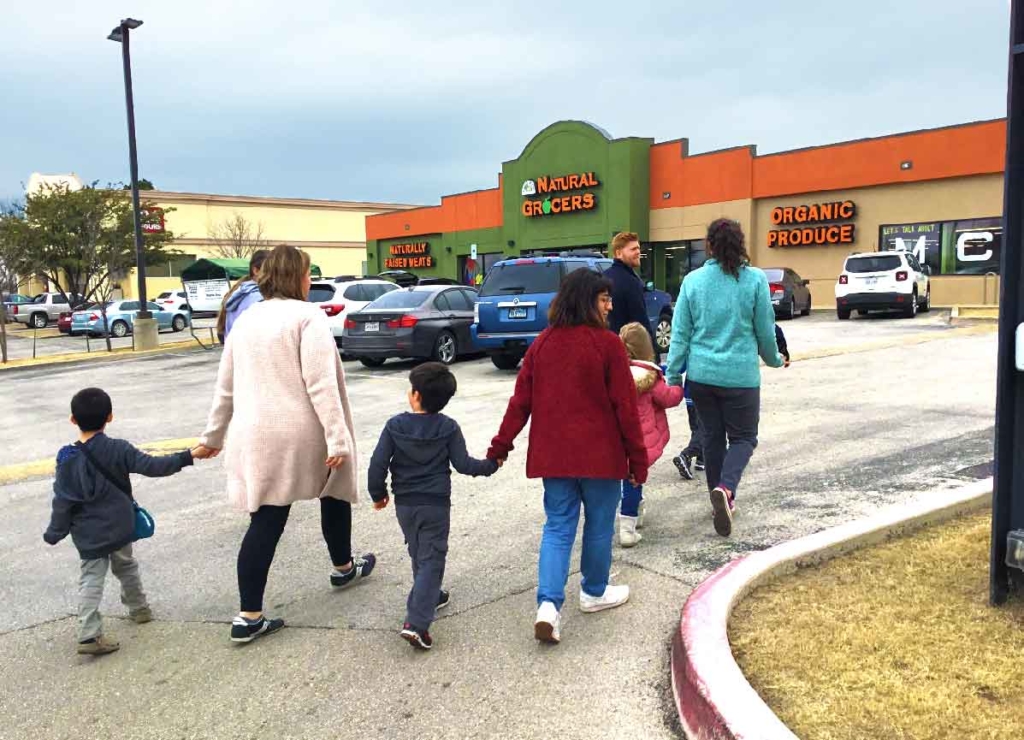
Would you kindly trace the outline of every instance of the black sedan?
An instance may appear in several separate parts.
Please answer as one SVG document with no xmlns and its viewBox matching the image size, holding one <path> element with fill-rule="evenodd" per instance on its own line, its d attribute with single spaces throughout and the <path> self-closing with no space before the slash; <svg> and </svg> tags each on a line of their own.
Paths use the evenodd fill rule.
<svg viewBox="0 0 1024 740">
<path fill-rule="evenodd" d="M 777 318 L 793 319 L 797 315 L 806 316 L 810 314 L 812 303 L 812 299 L 809 287 L 810 281 L 803 279 L 794 271 L 788 268 L 761 268 L 769 281 L 771 298 Z"/>
<path fill-rule="evenodd" d="M 446 364 L 452 364 L 458 356 L 475 352 L 470 332 L 474 318 L 475 290 L 469 287 L 441 285 L 419 285 L 392 291 L 380 297 L 358 312 L 350 314 L 346 320 L 342 337 L 342 350 L 346 356 L 360 360 L 365 367 L 380 367 L 389 358 L 427 358 Z"/>
</svg>

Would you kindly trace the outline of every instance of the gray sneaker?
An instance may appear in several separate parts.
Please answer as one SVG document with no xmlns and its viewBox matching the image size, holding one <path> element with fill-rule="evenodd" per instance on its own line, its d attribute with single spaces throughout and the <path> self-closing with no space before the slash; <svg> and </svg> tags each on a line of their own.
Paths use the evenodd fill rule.
<svg viewBox="0 0 1024 740">
<path fill-rule="evenodd" d="M 77 653 L 83 655 L 90 655 L 94 656 L 103 655 L 115 652 L 120 649 L 120 645 L 117 641 L 109 640 L 102 635 L 88 641 L 78 643 L 77 648 Z"/>
<path fill-rule="evenodd" d="M 129 612 L 129 618 L 137 624 L 143 624 L 151 622 L 153 619 L 153 614 L 150 607 L 146 606 Z"/>
</svg>

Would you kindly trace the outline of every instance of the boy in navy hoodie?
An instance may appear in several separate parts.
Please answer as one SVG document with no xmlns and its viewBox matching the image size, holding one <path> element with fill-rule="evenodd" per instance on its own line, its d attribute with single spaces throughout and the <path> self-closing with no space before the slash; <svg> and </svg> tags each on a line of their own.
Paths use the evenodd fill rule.
<svg viewBox="0 0 1024 740">
<path fill-rule="evenodd" d="M 489 476 L 496 472 L 501 462 L 474 459 L 468 454 L 464 437 L 458 423 L 440 413 L 457 391 L 456 379 L 447 367 L 439 363 L 425 363 L 411 371 L 408 398 L 412 411 L 392 417 L 386 424 L 370 462 L 367 488 L 377 510 L 385 509 L 390 501 L 386 479 L 390 470 L 396 512 L 412 562 L 414 582 L 407 601 L 407 615 L 400 636 L 418 649 L 431 649 L 433 642 L 429 629 L 437 610 L 449 604 L 449 593 L 441 589 L 445 568 L 450 526 L 451 468 L 464 475 Z"/>
<path fill-rule="evenodd" d="M 79 444 L 63 446 L 57 457 L 51 521 L 42 539 L 53 546 L 70 534 L 81 559 L 78 654 L 101 655 L 119 650 L 119 643 L 104 637 L 99 609 L 107 571 L 111 570 L 121 584 L 121 601 L 129 608 L 129 617 L 138 624 L 152 621 L 152 613 L 142 586 L 138 564 L 132 553 L 135 519 L 129 472 L 152 477 L 169 476 L 194 463 L 192 459 L 209 457 L 211 452 L 202 446 L 164 456 L 148 456 L 126 441 L 107 437 L 103 430 L 113 419 L 111 398 L 99 388 L 88 388 L 76 393 L 71 402 L 71 422 L 80 428 Z M 124 491 L 106 476 L 114 475 Z M 101 472 L 93 460 L 106 471 Z"/>
</svg>

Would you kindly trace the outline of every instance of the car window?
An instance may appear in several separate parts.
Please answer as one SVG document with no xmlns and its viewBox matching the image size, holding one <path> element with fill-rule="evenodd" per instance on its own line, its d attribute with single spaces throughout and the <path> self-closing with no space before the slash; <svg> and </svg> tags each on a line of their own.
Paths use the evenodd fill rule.
<svg viewBox="0 0 1024 740">
<path fill-rule="evenodd" d="M 559 287 L 561 276 L 559 263 L 555 262 L 534 263 L 530 262 L 517 262 L 493 267 L 486 277 L 481 290 L 481 296 L 492 296 L 513 295 L 527 293 L 556 293 Z"/>
<path fill-rule="evenodd" d="M 906 255 L 908 262 L 912 269 L 920 273 L 922 270 L 921 266 L 915 255 L 908 252 Z"/>
<path fill-rule="evenodd" d="M 463 293 L 469 305 L 470 310 L 472 310 L 476 303 L 478 295 L 476 291 L 468 288 L 463 288 L 461 292 Z"/>
<path fill-rule="evenodd" d="M 153 302 L 147 302 L 148 310 L 153 311 L 164 311 L 163 307 Z"/>
<path fill-rule="evenodd" d="M 367 296 L 365 300 L 372 301 L 387 293 L 397 290 L 398 286 L 394 284 L 385 284 L 365 284 L 362 286 L 365 295 Z"/>
<path fill-rule="evenodd" d="M 172 292 L 166 291 L 157 296 L 157 300 L 161 300 L 169 298 L 173 295 Z"/>
<path fill-rule="evenodd" d="M 462 290 L 453 290 L 445 292 L 445 296 L 453 310 L 458 311 L 469 311 L 473 310 L 472 304 L 467 298 L 465 294 Z"/>
<path fill-rule="evenodd" d="M 790 278 L 798 284 L 802 284 L 803 280 L 799 274 L 792 270 L 788 271 Z"/>
<path fill-rule="evenodd" d="M 441 293 L 434 298 L 434 308 L 439 311 L 443 312 L 453 310 L 453 308 L 448 300 L 447 294 Z"/>
<path fill-rule="evenodd" d="M 366 297 L 366 292 L 363 285 L 352 284 L 345 288 L 343 296 L 346 300 L 355 301 L 362 301 L 373 300 Z"/>
<path fill-rule="evenodd" d="M 307 299 L 310 302 L 318 303 L 330 301 L 334 298 L 335 292 L 333 288 L 328 286 L 321 286 L 313 285 L 310 289 Z"/>
<path fill-rule="evenodd" d="M 565 274 L 568 274 L 577 270 L 584 269 L 589 267 L 589 263 L 585 260 L 570 259 L 565 261 Z"/>
<path fill-rule="evenodd" d="M 775 268 L 768 268 L 762 270 L 765 274 L 769 282 L 779 283 L 784 281 L 784 270 Z"/>
<path fill-rule="evenodd" d="M 367 308 L 378 309 L 410 309 L 420 307 L 428 298 L 433 293 L 426 291 L 395 290 L 385 294 L 370 304 Z"/>
<path fill-rule="evenodd" d="M 898 255 L 881 255 L 879 256 L 868 256 L 851 258 L 847 260 L 845 267 L 845 272 L 856 273 L 866 273 L 892 271 L 898 269 L 903 265 Z"/>
<path fill-rule="evenodd" d="M 46 304 L 47 294 L 41 294 L 34 297 L 32 301 L 33 304 Z"/>
<path fill-rule="evenodd" d="M 127 312 L 128 311 L 138 311 L 140 308 L 140 303 L 137 301 L 127 301 L 121 303 L 119 310 Z"/>
</svg>

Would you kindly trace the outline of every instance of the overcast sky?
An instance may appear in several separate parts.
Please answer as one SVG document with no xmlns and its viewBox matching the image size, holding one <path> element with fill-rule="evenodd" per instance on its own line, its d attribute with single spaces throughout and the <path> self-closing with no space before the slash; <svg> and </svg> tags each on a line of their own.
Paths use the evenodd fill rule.
<svg viewBox="0 0 1024 740">
<path fill-rule="evenodd" d="M 385 3 L 314 0 L 119 0 L 30 2 L 0 1 L 0 198 L 18 195 L 31 172 L 76 173 L 85 180 L 128 181 L 127 147 L 120 49 L 105 37 L 123 16 L 142 18 L 146 24 L 131 36 L 141 174 L 165 190 L 436 204 L 441 195 L 495 186 L 501 162 L 517 157 L 533 135 L 556 119 L 588 119 L 616 136 L 689 137 L 692 153 L 754 143 L 761 153 L 1004 116 L 1009 15 L 1007 0 L 783 0 L 524 2 L 391 0 Z"/>
</svg>

